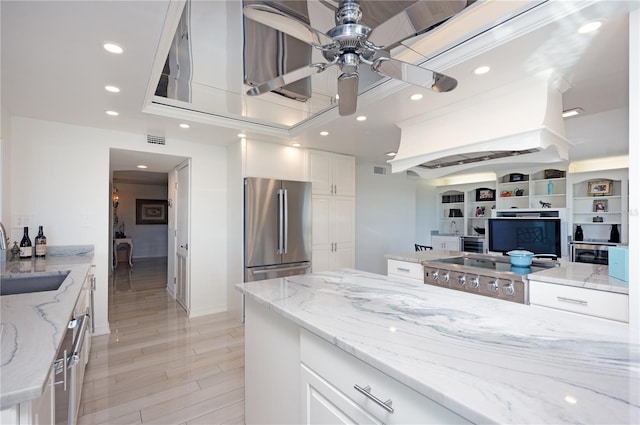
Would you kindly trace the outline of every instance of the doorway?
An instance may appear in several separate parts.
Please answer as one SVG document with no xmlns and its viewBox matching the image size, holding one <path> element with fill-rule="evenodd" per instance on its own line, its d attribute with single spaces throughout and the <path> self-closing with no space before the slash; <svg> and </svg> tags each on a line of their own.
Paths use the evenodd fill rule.
<svg viewBox="0 0 640 425">
<path fill-rule="evenodd" d="M 188 182 L 182 184 L 179 192 L 175 182 L 179 167 L 188 166 L 188 158 L 184 157 L 118 149 L 110 149 L 110 181 L 112 192 L 110 238 L 110 263 L 109 317 L 114 306 L 113 301 L 125 298 L 127 293 L 136 296 L 141 292 L 162 287 L 175 299 L 176 235 L 175 215 L 176 198 L 183 190 L 188 200 L 189 187 Z M 184 214 L 184 218 L 188 229 L 188 214 Z M 188 262 L 186 262 L 185 272 L 188 273 Z M 181 307 L 188 311 L 184 304 L 180 303 Z M 119 244 L 123 239 L 128 242 Z M 184 285 L 188 287 L 188 279 Z"/>
</svg>

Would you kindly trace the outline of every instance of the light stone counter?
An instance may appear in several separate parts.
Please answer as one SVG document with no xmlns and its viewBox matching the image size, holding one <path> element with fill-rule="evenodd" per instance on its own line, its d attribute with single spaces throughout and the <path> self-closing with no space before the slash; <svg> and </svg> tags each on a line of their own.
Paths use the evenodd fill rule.
<svg viewBox="0 0 640 425">
<path fill-rule="evenodd" d="M 456 257 L 463 255 L 464 253 L 459 251 L 443 250 L 432 250 L 428 251 L 421 251 L 401 253 L 386 254 L 384 259 L 389 259 L 417 263 L 421 263 L 425 261 L 432 261 L 440 259 Z"/>
<path fill-rule="evenodd" d="M 532 280 L 564 285 L 625 294 L 629 293 L 628 282 L 623 281 L 609 276 L 607 266 L 594 264 L 568 262 L 557 267 L 534 273 L 527 277 Z"/>
<path fill-rule="evenodd" d="M 58 290 L 27 294 L 5 295 L 0 297 L 1 350 L 0 355 L 0 409 L 8 408 L 18 403 L 28 401 L 40 397 L 66 330 L 72 312 L 93 259 L 93 247 L 79 246 L 56 249 L 50 246 L 45 260 L 32 261 L 30 267 L 19 261 L 2 262 L 2 275 L 17 273 L 25 274 L 25 270 L 45 272 L 71 271 Z"/>
<path fill-rule="evenodd" d="M 245 295 L 467 419 L 477 423 L 543 424 L 640 423 L 640 346 L 630 342 L 629 326 L 587 317 L 576 320 L 561 312 L 533 309 L 528 306 L 427 285 L 403 282 L 389 277 L 352 270 L 336 271 L 246 283 L 236 285 Z"/>
</svg>

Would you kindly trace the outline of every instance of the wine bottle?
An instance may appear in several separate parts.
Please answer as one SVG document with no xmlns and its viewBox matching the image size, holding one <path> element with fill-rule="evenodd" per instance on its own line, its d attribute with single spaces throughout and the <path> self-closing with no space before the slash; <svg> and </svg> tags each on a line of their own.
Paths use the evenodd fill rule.
<svg viewBox="0 0 640 425">
<path fill-rule="evenodd" d="M 34 243 L 35 241 L 35 257 L 38 258 L 44 258 L 46 255 L 46 236 L 44 236 L 43 231 L 43 226 L 39 226 L 39 229 L 38 234 L 35 238 Z"/>
<path fill-rule="evenodd" d="M 25 225 L 23 237 L 20 243 L 20 251 L 19 258 L 24 259 L 31 258 L 33 253 L 32 244 L 28 234 L 28 227 Z"/>
</svg>

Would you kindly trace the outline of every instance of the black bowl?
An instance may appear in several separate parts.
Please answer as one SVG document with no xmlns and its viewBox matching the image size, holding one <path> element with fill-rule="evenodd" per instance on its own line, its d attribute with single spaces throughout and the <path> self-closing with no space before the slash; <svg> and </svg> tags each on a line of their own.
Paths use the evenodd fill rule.
<svg viewBox="0 0 640 425">
<path fill-rule="evenodd" d="M 473 227 L 474 231 L 476 231 L 478 234 L 483 235 L 485 234 L 485 228 L 477 227 Z"/>
</svg>

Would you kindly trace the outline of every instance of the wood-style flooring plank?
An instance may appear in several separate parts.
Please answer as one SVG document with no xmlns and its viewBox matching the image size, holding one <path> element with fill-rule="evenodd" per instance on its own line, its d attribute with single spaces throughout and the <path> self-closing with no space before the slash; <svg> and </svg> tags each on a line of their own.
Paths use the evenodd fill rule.
<svg viewBox="0 0 640 425">
<path fill-rule="evenodd" d="M 110 278 L 108 314 L 111 334 L 94 337 L 84 380 L 80 411 L 79 424 L 240 424 L 244 423 L 244 327 L 235 319 L 223 313 L 189 319 L 181 308 L 166 292 L 167 266 L 165 259 L 136 260 L 131 270 L 126 263 L 120 263 Z"/>
</svg>

